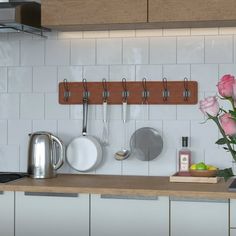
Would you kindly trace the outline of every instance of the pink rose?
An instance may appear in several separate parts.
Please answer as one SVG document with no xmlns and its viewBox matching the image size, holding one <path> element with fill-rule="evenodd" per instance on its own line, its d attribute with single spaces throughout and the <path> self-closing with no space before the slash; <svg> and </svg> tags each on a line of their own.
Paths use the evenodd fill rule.
<svg viewBox="0 0 236 236">
<path fill-rule="evenodd" d="M 219 104 L 215 96 L 210 96 L 205 99 L 200 101 L 199 103 L 200 107 L 199 106 L 200 110 L 204 113 L 204 115 L 210 114 L 208 115 L 214 116 L 214 117 L 218 115 L 219 109 Z"/>
<path fill-rule="evenodd" d="M 220 116 L 220 119 L 221 125 L 226 135 L 232 136 L 236 134 L 236 121 L 232 119 L 232 117 L 230 113 L 225 113 L 224 115 Z"/>
<path fill-rule="evenodd" d="M 217 85 L 219 94 L 224 97 L 233 97 L 233 85 L 235 84 L 235 80 L 234 76 L 232 76 L 228 74 L 222 77 Z"/>
</svg>

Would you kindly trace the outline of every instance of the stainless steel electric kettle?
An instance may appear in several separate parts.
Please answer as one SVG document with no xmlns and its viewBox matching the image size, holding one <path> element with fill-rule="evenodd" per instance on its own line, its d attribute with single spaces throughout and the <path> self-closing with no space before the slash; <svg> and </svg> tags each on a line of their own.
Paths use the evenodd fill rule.
<svg viewBox="0 0 236 236">
<path fill-rule="evenodd" d="M 52 134 L 48 132 L 40 131 L 41 132 L 36 132 L 28 135 L 30 136 L 28 150 L 28 174 L 33 178 L 52 178 L 56 176 L 56 170 L 62 166 L 65 154 L 65 149 L 63 144 L 61 140 Z"/>
</svg>

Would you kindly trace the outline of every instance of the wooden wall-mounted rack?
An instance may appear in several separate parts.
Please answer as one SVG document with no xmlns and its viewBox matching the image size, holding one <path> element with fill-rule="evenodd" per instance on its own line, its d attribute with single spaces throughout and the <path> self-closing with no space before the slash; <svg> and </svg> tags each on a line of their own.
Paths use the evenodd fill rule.
<svg viewBox="0 0 236 236">
<path fill-rule="evenodd" d="M 108 104 L 121 104 L 125 99 L 128 104 L 196 104 L 198 101 L 198 85 L 196 81 L 190 81 L 186 78 L 182 81 L 169 81 L 165 78 L 161 81 L 147 81 L 145 78 L 141 81 L 137 81 L 133 82 L 128 81 L 124 78 L 119 82 L 109 82 L 104 79 L 100 82 L 87 82 L 84 78 L 82 82 L 67 82 L 66 78 L 63 82 L 59 83 L 59 104 L 83 104 L 83 98 L 87 97 L 89 101 L 89 104 L 102 104 L 104 100 L 107 100 Z"/>
</svg>

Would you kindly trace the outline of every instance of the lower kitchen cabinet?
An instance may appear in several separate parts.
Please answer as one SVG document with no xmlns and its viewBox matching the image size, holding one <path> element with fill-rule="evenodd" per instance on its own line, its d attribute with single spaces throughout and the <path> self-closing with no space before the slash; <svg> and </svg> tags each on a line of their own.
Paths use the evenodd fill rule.
<svg viewBox="0 0 236 236">
<path fill-rule="evenodd" d="M 228 201 L 220 200 L 212 200 L 181 198 L 175 198 L 170 201 L 171 206 L 170 214 L 171 236 L 181 236 L 185 235 L 198 236 L 229 236 L 229 210 L 228 212 L 229 206 Z"/>
<path fill-rule="evenodd" d="M 155 236 L 159 235 L 164 236 L 169 236 L 169 197 L 148 197 L 134 196 L 100 195 L 91 195 L 91 236 L 107 236 L 105 235 L 120 236 L 122 235 L 127 236 Z"/>
<path fill-rule="evenodd" d="M 0 213 L 1 211 L 0 218 L 0 235 L 5 236 L 14 236 L 14 192 L 9 192 L 5 191 L 7 192 L 0 192 Z"/>
<path fill-rule="evenodd" d="M 85 236 L 89 236 L 89 194 L 74 194 L 52 193 L 42 193 L 20 192 L 16 192 L 15 207 L 15 236 L 79 236 L 77 235 Z"/>
</svg>

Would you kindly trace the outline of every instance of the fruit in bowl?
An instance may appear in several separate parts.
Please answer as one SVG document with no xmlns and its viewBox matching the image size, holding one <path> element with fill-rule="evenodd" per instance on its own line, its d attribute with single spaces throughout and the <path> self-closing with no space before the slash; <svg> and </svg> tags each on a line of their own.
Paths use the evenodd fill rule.
<svg viewBox="0 0 236 236">
<path fill-rule="evenodd" d="M 203 162 L 199 162 L 201 163 L 197 163 L 190 166 L 190 172 L 191 176 L 200 177 L 215 177 L 217 173 L 218 169 L 218 168 L 212 165 L 208 165 Z"/>
</svg>

